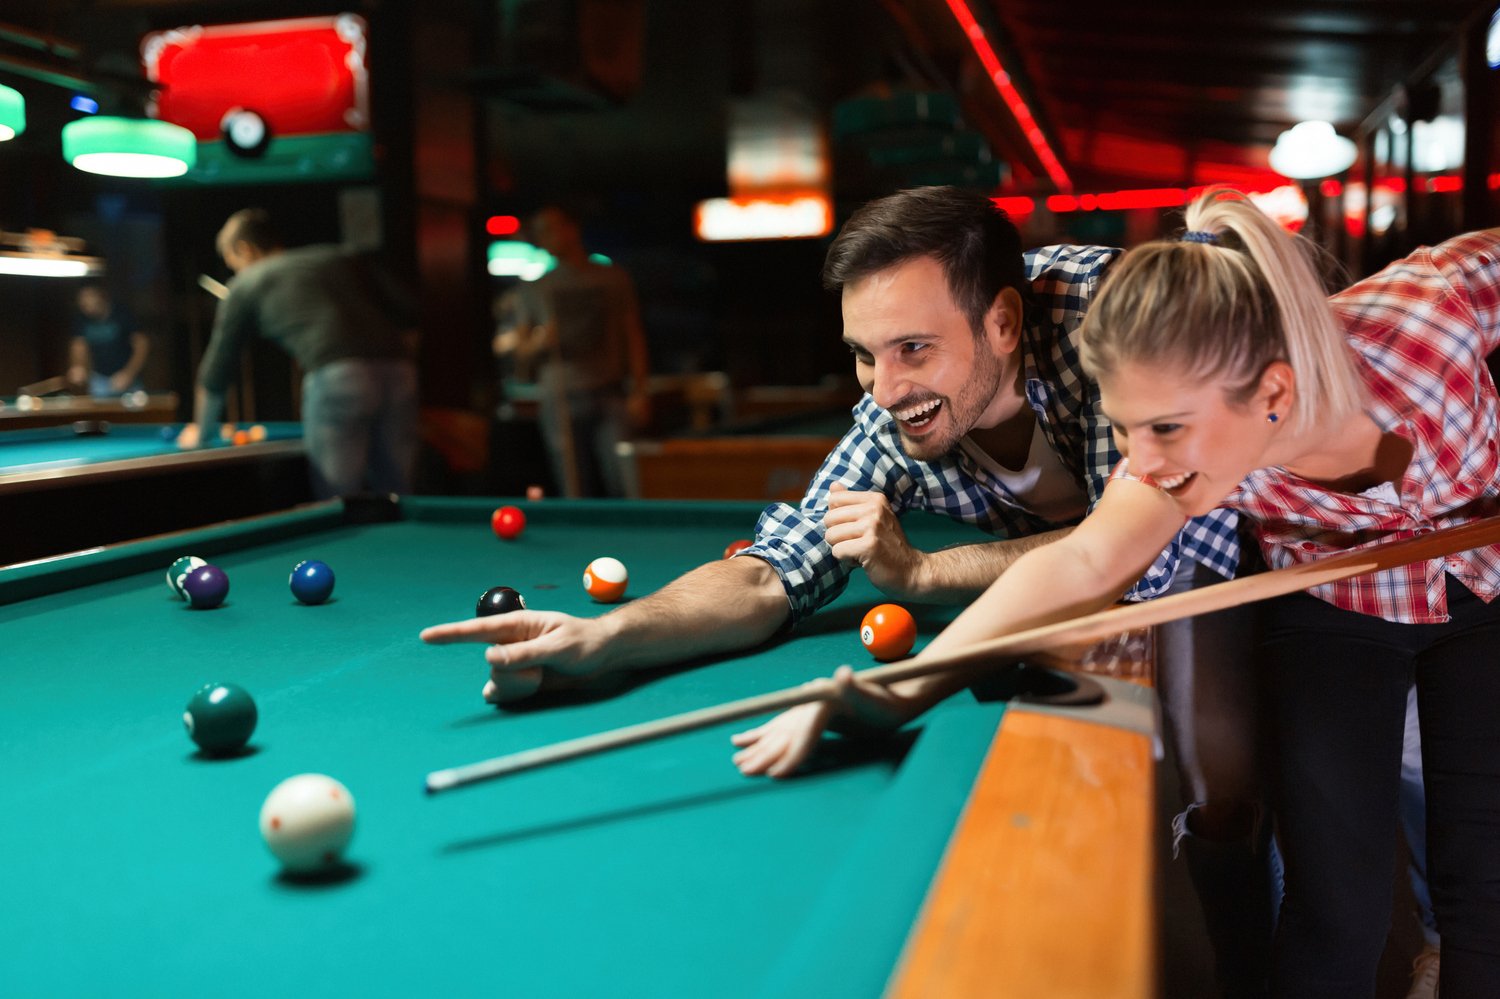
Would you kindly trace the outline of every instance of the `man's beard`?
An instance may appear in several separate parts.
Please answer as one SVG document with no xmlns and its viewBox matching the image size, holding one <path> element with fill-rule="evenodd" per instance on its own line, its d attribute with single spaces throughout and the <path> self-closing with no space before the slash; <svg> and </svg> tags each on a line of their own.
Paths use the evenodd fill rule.
<svg viewBox="0 0 1500 999">
<path fill-rule="evenodd" d="M 954 397 L 941 397 L 942 405 L 937 409 L 936 420 L 945 421 L 936 432 L 914 439 L 908 436 L 903 421 L 896 420 L 903 449 L 912 458 L 923 461 L 935 460 L 955 449 L 964 436 L 974 429 L 975 424 L 1000 390 L 1003 366 L 982 342 L 976 354 L 971 375 Z M 891 410 L 907 409 L 914 402 L 907 402 Z"/>
</svg>

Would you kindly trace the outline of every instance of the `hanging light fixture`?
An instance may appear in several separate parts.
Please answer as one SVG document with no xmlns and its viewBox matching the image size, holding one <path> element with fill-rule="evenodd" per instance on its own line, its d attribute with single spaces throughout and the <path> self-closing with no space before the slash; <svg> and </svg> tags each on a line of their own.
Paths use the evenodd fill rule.
<svg viewBox="0 0 1500 999">
<path fill-rule="evenodd" d="M 23 95 L 18 91 L 8 86 L 0 85 L 0 141 L 10 140 L 25 130 L 25 103 Z"/>
<path fill-rule="evenodd" d="M 1281 133 L 1269 155 L 1270 164 L 1273 170 L 1291 179 L 1303 180 L 1320 179 L 1341 174 L 1353 164 L 1357 157 L 1357 149 L 1352 141 L 1337 134 L 1330 123 L 1323 121 L 1304 121 Z"/>
<path fill-rule="evenodd" d="M 163 178 L 183 175 L 196 163 L 197 139 L 190 130 L 171 123 L 153 119 L 98 116 L 73 121 L 63 126 L 61 138 L 64 156 L 75 168 L 102 175 L 141 178 Z"/>
<path fill-rule="evenodd" d="M 48 230 L 33 229 L 23 232 L 0 231 L 0 275 L 11 275 L 41 277 L 69 277 L 76 278 L 99 274 L 104 271 L 104 260 L 88 253 L 85 242 L 81 238 L 60 236 Z"/>
</svg>

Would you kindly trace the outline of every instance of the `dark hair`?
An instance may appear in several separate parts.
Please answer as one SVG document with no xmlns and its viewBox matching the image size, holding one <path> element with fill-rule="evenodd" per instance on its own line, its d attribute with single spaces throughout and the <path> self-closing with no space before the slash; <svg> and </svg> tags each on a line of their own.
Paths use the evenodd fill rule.
<svg viewBox="0 0 1500 999">
<path fill-rule="evenodd" d="M 823 286 L 831 291 L 909 260 L 930 256 L 942 266 L 950 295 L 976 334 L 983 329 L 983 320 L 1002 288 L 1015 288 L 1025 301 L 1030 299 L 1030 285 L 1025 273 L 1019 234 L 1005 213 L 984 194 L 951 186 L 931 186 L 901 191 L 863 205 L 846 221 L 828 251 L 822 273 Z"/>
<path fill-rule="evenodd" d="M 262 251 L 275 250 L 283 245 L 280 234 L 267 211 L 260 208 L 247 208 L 234 213 L 227 222 L 222 232 L 222 238 L 226 244 L 242 240 Z"/>
</svg>

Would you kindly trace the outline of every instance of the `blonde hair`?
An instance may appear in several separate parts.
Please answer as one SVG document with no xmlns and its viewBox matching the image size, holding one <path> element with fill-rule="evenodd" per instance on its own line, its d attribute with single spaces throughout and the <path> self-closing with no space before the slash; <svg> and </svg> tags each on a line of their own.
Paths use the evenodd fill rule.
<svg viewBox="0 0 1500 999">
<path fill-rule="evenodd" d="M 1277 360 L 1289 362 L 1297 382 L 1290 415 L 1303 427 L 1341 419 L 1362 409 L 1366 393 L 1354 356 L 1330 307 L 1312 256 L 1317 250 L 1307 239 L 1289 234 L 1241 195 L 1220 189 L 1207 192 L 1186 209 L 1185 224 L 1198 241 L 1156 241 L 1132 250 L 1114 267 L 1086 315 L 1081 331 L 1081 359 L 1085 370 L 1095 381 L 1127 363 L 1145 363 L 1175 368 L 1195 377 L 1227 379 L 1231 401 L 1242 403 L 1253 394 L 1266 367 Z"/>
</svg>

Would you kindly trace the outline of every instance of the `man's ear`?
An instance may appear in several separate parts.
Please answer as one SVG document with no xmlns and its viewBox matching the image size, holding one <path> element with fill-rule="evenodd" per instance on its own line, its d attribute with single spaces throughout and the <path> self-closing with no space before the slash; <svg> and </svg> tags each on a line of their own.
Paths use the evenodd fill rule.
<svg viewBox="0 0 1500 999">
<path fill-rule="evenodd" d="M 986 333 L 993 338 L 998 349 L 1004 353 L 1013 353 L 1019 349 L 1024 315 L 1024 305 L 1018 290 L 1005 286 L 995 297 L 985 317 Z"/>
</svg>

